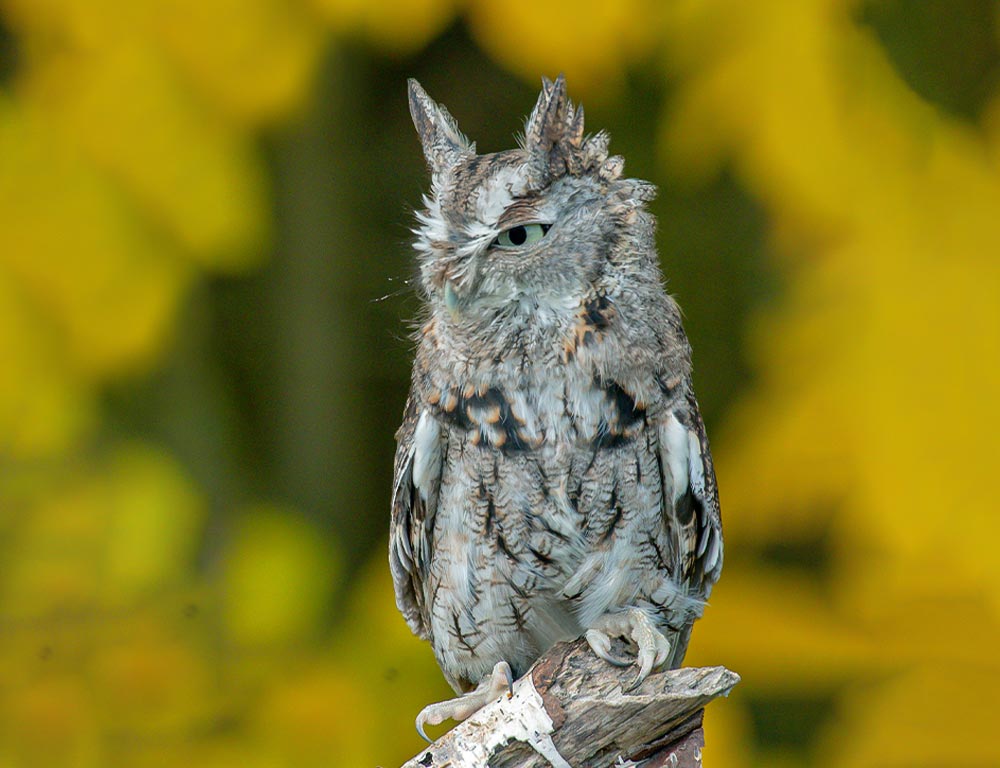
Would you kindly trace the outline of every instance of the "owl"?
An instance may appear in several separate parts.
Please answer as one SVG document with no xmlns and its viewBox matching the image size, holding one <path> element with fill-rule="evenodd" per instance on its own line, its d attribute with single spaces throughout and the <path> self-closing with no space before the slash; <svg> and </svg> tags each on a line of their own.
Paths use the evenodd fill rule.
<svg viewBox="0 0 1000 768">
<path fill-rule="evenodd" d="M 644 205 L 656 194 L 651 183 L 623 177 L 623 159 L 608 154 L 608 134 L 584 135 L 584 109 L 572 105 L 563 78 L 545 81 L 518 149 L 480 155 L 459 130 L 453 117 L 411 79 L 408 104 L 432 178 L 414 233 L 424 314 L 395 461 L 389 555 L 397 605 L 414 633 L 429 640 L 444 675 L 459 697 L 424 708 L 416 726 L 466 717 L 511 685 L 553 642 L 585 636 L 595 654 L 613 664 L 637 666 L 636 685 L 660 665 L 678 666 L 723 563 L 723 542 L 716 484 L 708 441 L 692 387 L 690 349 L 677 303 L 664 291 L 654 239 L 655 221 Z M 623 659 L 612 651 L 611 638 L 623 637 L 636 656 Z"/>
</svg>

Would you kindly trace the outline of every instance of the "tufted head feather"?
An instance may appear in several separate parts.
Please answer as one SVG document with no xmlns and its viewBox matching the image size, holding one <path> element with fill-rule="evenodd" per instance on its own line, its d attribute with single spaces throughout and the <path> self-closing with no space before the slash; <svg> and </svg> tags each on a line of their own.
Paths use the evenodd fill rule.
<svg viewBox="0 0 1000 768">
<path fill-rule="evenodd" d="M 583 143 L 584 113 L 582 106 L 575 108 L 567 95 L 565 77 L 560 74 L 554 82 L 543 77 L 543 87 L 536 104 L 526 124 L 524 146 L 530 157 L 530 173 L 533 187 L 540 188 L 565 173 L 579 173 L 582 169 L 580 156 Z"/>
<path fill-rule="evenodd" d="M 465 154 L 475 154 L 475 144 L 470 142 L 460 131 L 456 122 L 447 109 L 433 101 L 416 80 L 411 78 L 408 82 L 409 108 L 413 122 L 420 137 L 425 157 L 432 174 L 438 175 L 449 169 Z"/>
</svg>

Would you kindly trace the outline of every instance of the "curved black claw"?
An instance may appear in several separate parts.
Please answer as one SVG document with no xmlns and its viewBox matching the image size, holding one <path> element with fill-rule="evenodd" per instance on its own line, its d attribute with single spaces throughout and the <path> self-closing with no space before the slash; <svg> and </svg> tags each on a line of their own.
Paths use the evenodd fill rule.
<svg viewBox="0 0 1000 768">
<path fill-rule="evenodd" d="M 632 693 L 643 682 L 645 678 L 640 671 L 640 672 L 632 683 L 623 689 L 623 693 Z"/>
<path fill-rule="evenodd" d="M 429 744 L 433 743 L 432 739 L 427 736 L 423 728 L 423 723 L 418 719 L 416 723 L 416 729 L 419 735 Z"/>
</svg>

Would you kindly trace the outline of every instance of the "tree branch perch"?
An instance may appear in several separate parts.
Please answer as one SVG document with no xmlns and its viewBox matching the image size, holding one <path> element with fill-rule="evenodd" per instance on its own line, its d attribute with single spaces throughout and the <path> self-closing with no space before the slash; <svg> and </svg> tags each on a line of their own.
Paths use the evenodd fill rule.
<svg viewBox="0 0 1000 768">
<path fill-rule="evenodd" d="M 514 686 L 514 697 L 504 696 L 483 708 L 404 764 L 403 768 L 602 768 L 636 765 L 646 768 L 701 768 L 702 722 L 704 707 L 713 699 L 727 694 L 739 681 L 739 676 L 723 667 L 685 668 L 650 675 L 636 690 L 624 693 L 635 677 L 635 667 L 617 668 L 596 657 L 584 640 L 558 644 L 541 657 Z"/>
</svg>

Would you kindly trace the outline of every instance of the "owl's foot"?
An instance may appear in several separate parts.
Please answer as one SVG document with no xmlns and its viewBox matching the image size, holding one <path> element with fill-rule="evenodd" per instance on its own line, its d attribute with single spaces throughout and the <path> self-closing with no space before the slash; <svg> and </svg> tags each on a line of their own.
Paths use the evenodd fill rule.
<svg viewBox="0 0 1000 768">
<path fill-rule="evenodd" d="M 639 667 L 639 672 L 634 682 L 625 690 L 632 691 L 645 680 L 653 669 L 663 664 L 669 656 L 670 644 L 646 613 L 636 608 L 630 608 L 621 612 L 605 614 L 586 633 L 586 638 L 591 648 L 597 656 L 616 666 L 628 666 L 631 662 L 614 656 L 611 652 L 611 637 L 630 637 L 636 644 L 638 651 L 635 661 Z"/>
<path fill-rule="evenodd" d="M 416 730 L 426 741 L 431 742 L 423 730 L 426 725 L 437 725 L 448 719 L 459 721 L 467 718 L 491 701 L 506 692 L 509 697 L 513 696 L 513 675 L 508 662 L 500 661 L 495 665 L 491 674 L 483 680 L 477 688 L 457 698 L 430 704 L 419 713 L 416 719 Z"/>
</svg>

